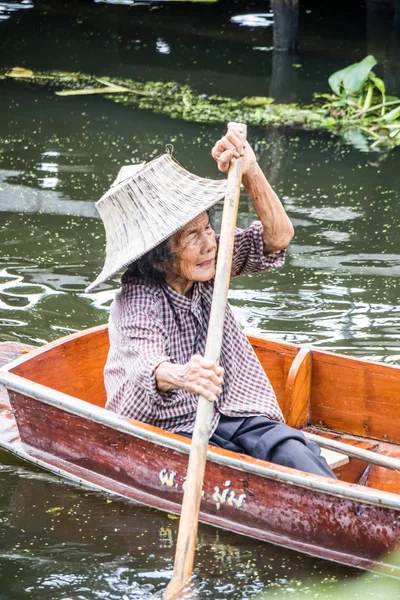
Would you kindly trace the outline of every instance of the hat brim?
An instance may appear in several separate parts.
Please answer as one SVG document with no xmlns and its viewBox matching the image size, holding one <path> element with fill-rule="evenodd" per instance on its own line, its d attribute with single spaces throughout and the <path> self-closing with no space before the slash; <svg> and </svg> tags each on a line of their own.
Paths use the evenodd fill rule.
<svg viewBox="0 0 400 600">
<path fill-rule="evenodd" d="M 224 198 L 226 190 L 226 180 L 213 180 L 199 177 L 186 170 L 169 155 L 165 154 L 146 164 L 132 175 L 110 189 L 96 204 L 106 230 L 106 259 L 102 270 L 98 277 L 84 291 L 89 292 L 119 272 L 167 239 L 205 211 L 209 209 Z"/>
</svg>

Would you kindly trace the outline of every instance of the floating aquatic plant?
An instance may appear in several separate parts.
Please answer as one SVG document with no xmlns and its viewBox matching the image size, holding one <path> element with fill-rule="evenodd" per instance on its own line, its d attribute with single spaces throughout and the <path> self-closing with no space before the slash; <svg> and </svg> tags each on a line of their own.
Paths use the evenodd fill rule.
<svg viewBox="0 0 400 600">
<path fill-rule="evenodd" d="M 387 97 L 384 81 L 371 70 L 378 64 L 373 55 L 369 55 L 362 60 L 332 74 L 328 81 L 333 93 L 318 96 L 326 101 L 320 109 L 334 116 L 335 120 L 342 122 L 342 128 L 350 132 L 357 128 L 358 138 L 362 137 L 368 148 L 373 149 L 379 146 L 392 146 L 400 144 L 400 99 L 396 97 Z"/>
<path fill-rule="evenodd" d="M 273 125 L 315 130 L 329 130 L 362 151 L 379 150 L 389 150 L 400 144 L 400 98 L 386 96 L 384 81 L 371 71 L 378 62 L 371 54 L 361 61 L 334 73 L 328 80 L 333 93 L 316 96 L 311 105 L 303 106 L 296 104 L 277 104 L 273 98 L 258 96 L 236 99 L 224 96 L 200 94 L 188 85 L 181 85 L 175 82 L 141 82 L 123 78 L 109 77 L 98 78 L 87 74 L 62 72 L 35 72 L 17 67 L 4 74 L 0 78 L 13 78 L 33 84 L 53 88 L 56 94 L 61 96 L 102 94 L 106 99 L 128 106 L 148 110 L 177 119 L 203 123 L 225 123 L 229 121 L 245 122 L 250 125 Z"/>
</svg>

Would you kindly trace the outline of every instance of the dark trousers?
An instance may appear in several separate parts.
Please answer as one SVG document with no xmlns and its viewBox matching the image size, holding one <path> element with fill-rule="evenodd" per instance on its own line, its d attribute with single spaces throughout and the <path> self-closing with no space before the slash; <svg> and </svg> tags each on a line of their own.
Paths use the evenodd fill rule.
<svg viewBox="0 0 400 600">
<path fill-rule="evenodd" d="M 270 420 L 265 416 L 245 417 L 228 417 L 221 414 L 220 420 L 216 430 L 210 439 L 210 443 L 219 447 L 236 452 L 244 453 L 256 458 L 284 466 L 294 468 L 304 472 L 336 478 L 325 459 L 321 454 L 319 446 L 315 443 L 307 440 L 301 432 L 280 422 Z"/>
</svg>

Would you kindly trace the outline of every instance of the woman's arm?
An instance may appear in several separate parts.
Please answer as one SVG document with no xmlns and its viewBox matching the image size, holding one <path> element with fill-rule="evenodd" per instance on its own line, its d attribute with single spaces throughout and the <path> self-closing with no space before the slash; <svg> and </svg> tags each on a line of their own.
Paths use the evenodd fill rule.
<svg viewBox="0 0 400 600">
<path fill-rule="evenodd" d="M 264 255 L 275 253 L 287 247 L 293 237 L 294 231 L 292 224 L 282 204 L 270 185 L 258 164 L 255 154 L 251 147 L 246 141 L 245 136 L 239 124 L 229 122 L 227 133 L 215 145 L 211 153 L 218 165 L 218 169 L 223 172 L 228 172 L 232 158 L 243 157 L 243 173 L 242 178 L 243 184 L 253 203 L 256 212 L 262 224 L 263 231 Z"/>
<path fill-rule="evenodd" d="M 255 210 L 262 224 L 263 232 L 264 255 L 275 253 L 287 247 L 289 244 L 294 234 L 293 226 L 281 202 L 269 183 L 257 162 L 254 162 L 243 174 L 242 178 L 243 184 L 252 201 Z"/>
</svg>

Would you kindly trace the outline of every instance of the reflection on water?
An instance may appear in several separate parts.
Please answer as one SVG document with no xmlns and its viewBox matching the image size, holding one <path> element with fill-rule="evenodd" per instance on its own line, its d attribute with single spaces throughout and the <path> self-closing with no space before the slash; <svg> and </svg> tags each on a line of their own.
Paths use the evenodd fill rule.
<svg viewBox="0 0 400 600">
<path fill-rule="evenodd" d="M 32 594 L 44 600 L 89 599 L 159 598 L 171 575 L 178 523 L 174 515 L 167 515 L 107 496 L 87 491 L 60 482 L 54 477 L 20 467 L 17 463 L 11 467 L 0 468 L 0 480 L 3 497 L 0 527 L 1 532 L 0 551 L 1 587 L 4 597 L 27 598 Z M 273 592 L 277 588 L 288 593 L 305 585 L 313 589 L 321 579 L 334 582 L 340 574 L 341 578 L 356 574 L 354 569 L 346 569 L 267 544 L 205 526 L 200 526 L 196 561 L 195 598 L 225 599 L 228 595 L 233 598 L 247 598 L 262 590 Z M 18 576 L 18 568 L 24 569 L 23 581 Z"/>
<path fill-rule="evenodd" d="M 19 10 L 28 9 L 33 8 L 33 0 L 21 0 L 21 2 L 0 2 L 0 21 L 10 18 L 11 14 Z"/>
<path fill-rule="evenodd" d="M 231 22 L 239 25 L 253 28 L 256 27 L 269 27 L 273 25 L 273 13 L 254 13 L 243 15 L 237 15 L 231 17 Z"/>
</svg>

